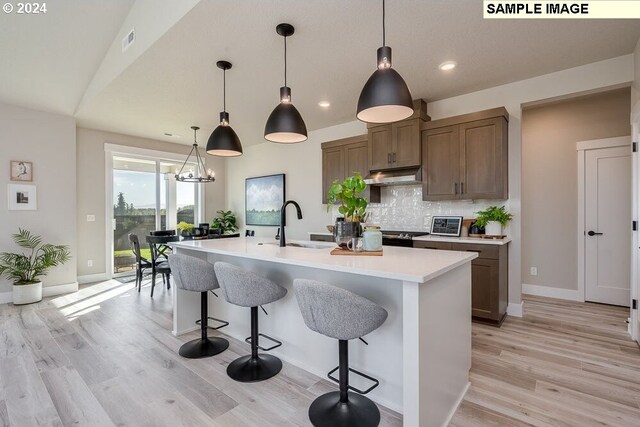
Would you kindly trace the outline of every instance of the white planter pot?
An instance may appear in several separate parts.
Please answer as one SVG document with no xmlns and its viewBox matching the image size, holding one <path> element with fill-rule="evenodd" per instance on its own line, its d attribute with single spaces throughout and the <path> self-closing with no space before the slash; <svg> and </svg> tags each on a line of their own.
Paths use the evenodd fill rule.
<svg viewBox="0 0 640 427">
<path fill-rule="evenodd" d="M 17 305 L 28 304 L 38 302 L 42 300 L 42 282 L 37 282 L 37 283 L 25 285 L 13 285 L 13 304 Z"/>
<path fill-rule="evenodd" d="M 501 236 L 502 234 L 502 226 L 499 222 L 495 221 L 489 221 L 485 227 L 485 235 L 490 236 Z"/>
</svg>

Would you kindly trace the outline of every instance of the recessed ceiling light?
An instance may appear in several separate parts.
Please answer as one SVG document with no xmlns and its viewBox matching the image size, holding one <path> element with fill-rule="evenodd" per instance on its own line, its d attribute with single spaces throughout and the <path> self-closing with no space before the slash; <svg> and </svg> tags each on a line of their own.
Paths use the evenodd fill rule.
<svg viewBox="0 0 640 427">
<path fill-rule="evenodd" d="M 180 138 L 181 136 L 181 135 L 169 133 L 165 131 L 164 136 L 176 138 Z"/>
<path fill-rule="evenodd" d="M 318 105 L 323 108 L 327 108 L 331 106 L 330 102 L 326 101 L 322 101 L 318 102 Z"/>
<path fill-rule="evenodd" d="M 455 61 L 446 61 L 439 65 L 439 69 L 443 71 L 447 71 L 451 70 L 455 68 L 457 64 Z"/>
</svg>

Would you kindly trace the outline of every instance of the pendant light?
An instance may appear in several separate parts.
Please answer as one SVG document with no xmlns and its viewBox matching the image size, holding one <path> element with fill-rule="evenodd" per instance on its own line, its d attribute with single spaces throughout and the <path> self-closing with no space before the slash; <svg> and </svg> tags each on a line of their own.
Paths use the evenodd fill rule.
<svg viewBox="0 0 640 427">
<path fill-rule="evenodd" d="M 229 124 L 229 115 L 226 111 L 226 71 L 232 67 L 232 63 L 225 61 L 217 61 L 216 66 L 223 70 L 223 112 L 220 113 L 220 125 L 213 131 L 208 140 L 206 148 L 206 152 L 211 155 L 223 157 L 228 157 L 239 156 L 243 154 L 242 145 L 236 133 Z"/>
<path fill-rule="evenodd" d="M 190 126 L 194 131 L 194 142 L 191 150 L 179 171 L 175 175 L 175 179 L 180 182 L 202 183 L 213 182 L 215 181 L 214 172 L 210 169 L 205 170 L 205 164 L 199 152 L 196 135 L 200 128 L 196 126 Z M 195 151 L 195 170 L 191 168 L 185 172 L 185 168 L 191 157 Z"/>
<path fill-rule="evenodd" d="M 304 142 L 307 138 L 307 129 L 305 123 L 296 107 L 291 102 L 291 90 L 287 85 L 287 60 L 286 41 L 288 37 L 294 34 L 294 27 L 288 23 L 283 23 L 276 26 L 276 33 L 284 37 L 284 86 L 280 88 L 280 102 L 272 112 L 267 120 L 265 127 L 264 136 L 266 140 L 273 142 L 286 144 Z"/>
<path fill-rule="evenodd" d="M 385 0 L 383 0 L 383 45 L 377 51 L 377 69 L 368 80 L 363 88 L 358 101 L 357 118 L 362 121 L 372 123 L 388 123 L 406 119 L 414 113 L 411 93 L 402 77 L 392 67 L 392 54 L 391 47 L 386 46 L 385 11 Z"/>
</svg>

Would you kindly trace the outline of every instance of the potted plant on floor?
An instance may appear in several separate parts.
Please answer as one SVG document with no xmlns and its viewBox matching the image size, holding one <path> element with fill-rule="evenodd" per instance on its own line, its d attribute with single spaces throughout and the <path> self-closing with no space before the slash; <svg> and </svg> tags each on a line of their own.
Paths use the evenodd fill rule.
<svg viewBox="0 0 640 427">
<path fill-rule="evenodd" d="M 219 216 L 212 219 L 211 225 L 212 230 L 220 230 L 220 234 L 232 234 L 239 229 L 236 224 L 236 215 L 231 211 L 218 210 L 217 213 Z"/>
<path fill-rule="evenodd" d="M 348 177 L 341 183 L 335 180 L 329 189 L 327 196 L 328 201 L 327 206 L 327 212 L 335 205 L 339 205 L 338 212 L 344 217 L 335 219 L 336 221 L 333 234 L 338 245 L 345 244 L 353 237 L 359 237 L 362 232 L 361 222 L 365 221 L 367 215 L 366 211 L 368 204 L 366 198 L 360 196 L 366 189 L 367 185 L 359 173 L 356 173 L 352 176 Z"/>
<path fill-rule="evenodd" d="M 503 236 L 503 229 L 513 217 L 512 213 L 507 212 L 505 206 L 500 207 L 494 206 L 489 206 L 487 209 L 477 212 L 477 216 L 475 224 L 485 229 L 485 235 L 490 236 Z"/>
<path fill-rule="evenodd" d="M 15 243 L 22 248 L 26 249 L 28 253 L 10 253 L 6 252 L 0 253 L 0 277 L 4 276 L 13 282 L 13 303 L 17 305 L 33 303 L 42 300 L 42 283 L 39 278 L 45 275 L 49 269 L 63 264 L 71 258 L 68 246 L 64 245 L 43 244 L 40 236 L 33 235 L 28 231 L 19 228 L 19 232 L 12 236 Z"/>
</svg>

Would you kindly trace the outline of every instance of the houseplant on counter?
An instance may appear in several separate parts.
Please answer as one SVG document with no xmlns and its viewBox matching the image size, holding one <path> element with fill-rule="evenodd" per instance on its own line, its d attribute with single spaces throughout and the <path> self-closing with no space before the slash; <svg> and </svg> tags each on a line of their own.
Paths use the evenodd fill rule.
<svg viewBox="0 0 640 427">
<path fill-rule="evenodd" d="M 8 279 L 13 281 L 13 303 L 17 305 L 37 302 L 42 299 L 42 283 L 39 278 L 46 275 L 49 269 L 63 264 L 71 258 L 68 246 L 64 245 L 42 244 L 42 237 L 31 234 L 28 230 L 19 229 L 19 232 L 12 236 L 15 243 L 22 248 L 27 249 L 26 254 L 10 253 L 6 252 L 0 253 L 0 277 L 4 276 Z"/>
<path fill-rule="evenodd" d="M 239 229 L 236 224 L 236 215 L 231 211 L 218 210 L 217 213 L 220 216 L 213 218 L 211 224 L 211 228 L 215 230 L 220 230 L 220 234 L 232 234 Z"/>
<path fill-rule="evenodd" d="M 505 206 L 500 207 L 494 206 L 489 206 L 487 209 L 477 212 L 477 215 L 475 224 L 485 229 L 485 235 L 490 236 L 503 236 L 503 229 L 513 217 L 512 213 L 507 212 Z"/>
<path fill-rule="evenodd" d="M 360 196 L 366 189 L 367 185 L 359 173 L 356 173 L 352 176 L 348 177 L 341 183 L 335 180 L 329 189 L 327 196 L 327 212 L 335 205 L 338 205 L 338 212 L 344 217 L 336 219 L 333 235 L 338 245 L 345 244 L 350 241 L 352 237 L 359 237 L 362 232 L 361 222 L 365 221 L 367 215 L 366 211 L 368 204 L 366 198 Z"/>
<path fill-rule="evenodd" d="M 193 236 L 192 232 L 196 225 L 182 221 L 175 226 L 180 230 L 182 238 L 189 240 L 193 238 Z"/>
</svg>

